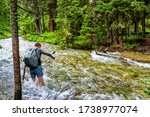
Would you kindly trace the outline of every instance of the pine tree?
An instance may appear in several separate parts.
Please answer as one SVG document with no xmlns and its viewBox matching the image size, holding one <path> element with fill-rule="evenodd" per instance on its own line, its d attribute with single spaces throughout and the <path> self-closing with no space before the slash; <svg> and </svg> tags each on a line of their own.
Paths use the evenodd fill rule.
<svg viewBox="0 0 150 117">
<path fill-rule="evenodd" d="M 62 35 L 62 39 L 60 41 L 64 42 L 62 44 L 66 46 L 71 47 L 73 42 L 74 42 L 74 38 L 78 35 L 79 35 L 79 31 L 81 27 L 81 13 L 80 0 L 58 0 L 57 3 L 57 20 L 56 18 L 57 27 L 60 31 L 61 29 Z"/>
<path fill-rule="evenodd" d="M 13 56 L 14 72 L 14 82 L 15 86 L 14 99 L 17 100 L 21 100 L 22 98 L 22 91 L 21 82 L 20 67 L 19 51 L 19 45 L 18 32 L 18 28 L 17 13 L 17 0 L 10 0 L 11 15 L 11 19 L 12 35 L 12 40 Z"/>
</svg>

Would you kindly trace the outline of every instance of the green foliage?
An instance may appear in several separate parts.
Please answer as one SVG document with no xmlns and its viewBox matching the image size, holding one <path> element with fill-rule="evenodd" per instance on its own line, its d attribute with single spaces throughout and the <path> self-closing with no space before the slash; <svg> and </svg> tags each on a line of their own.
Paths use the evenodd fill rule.
<svg viewBox="0 0 150 117">
<path fill-rule="evenodd" d="M 51 32 L 46 32 L 41 35 L 35 34 L 28 34 L 25 36 L 25 40 L 26 39 L 30 41 L 41 42 L 46 42 L 52 44 L 59 44 L 60 34 L 60 32 L 58 31 L 54 32 L 49 33 Z"/>
<path fill-rule="evenodd" d="M 22 21 L 19 22 L 19 34 L 22 35 L 33 32 L 35 32 L 34 19 L 34 18 L 26 16 L 27 15 L 24 15 L 20 18 L 18 18 Z"/>
<path fill-rule="evenodd" d="M 149 87 L 145 89 L 144 92 L 145 93 L 148 95 L 150 95 L 150 87 Z"/>
<path fill-rule="evenodd" d="M 147 28 L 145 29 L 147 33 L 148 31 L 150 34 L 150 28 Z"/>
<path fill-rule="evenodd" d="M 70 46 L 71 46 L 71 43 L 73 43 L 73 39 L 81 33 L 79 33 L 81 26 L 81 11 L 80 0 L 58 0 L 57 3 L 57 7 L 58 5 L 57 11 L 58 11 L 56 20 L 57 26 L 58 29 L 61 30 L 62 33 L 61 38 L 61 44 L 65 46 L 65 45 Z"/>
<path fill-rule="evenodd" d="M 10 22 L 9 9 L 9 1 L 7 0 L 1 0 L 0 3 L 0 38 L 5 38 L 10 36 L 10 23 L 9 20 Z"/>
<path fill-rule="evenodd" d="M 150 5 L 148 0 L 38 0 L 38 6 L 42 29 L 43 34 L 39 35 L 36 34 L 36 30 L 35 7 L 35 0 L 21 0 L 23 1 L 18 1 L 19 7 L 18 11 L 19 15 L 19 35 L 26 35 L 27 40 L 46 42 L 54 44 L 59 44 L 64 47 L 87 49 L 95 48 L 100 45 L 110 45 L 113 43 L 114 35 L 117 35 L 116 39 L 118 43 L 123 37 L 127 36 L 129 30 L 130 33 L 127 39 L 132 40 L 143 38 L 143 36 L 136 35 L 142 32 L 142 20 L 144 11 L 145 13 L 145 18 L 146 24 L 150 25 L 149 19 L 150 15 L 149 14 L 149 5 Z M 50 26 L 49 25 L 50 19 L 50 15 L 52 15 L 52 18 L 55 28 L 53 33 L 49 33 Z M 124 43 L 124 49 L 137 47 L 133 44 L 128 44 Z M 146 27 L 146 32 L 150 32 L 150 28 Z M 122 31 L 124 32 L 122 37 Z M 131 35 L 133 32 L 135 35 Z M 4 1 L 9 1 L 7 0 L 1 0 Z M 3 5 L 0 5 L 0 9 L 1 7 Z M 50 5 L 52 7 L 47 7 Z M 1 25 L 5 23 L 0 23 Z M 112 36 L 109 35 L 112 33 Z M 5 9 L 4 7 L 1 8 Z M 7 26 L 2 26 L 5 27 Z"/>
<path fill-rule="evenodd" d="M 73 46 L 75 48 L 80 49 L 78 48 L 82 49 L 80 48 L 84 49 L 88 49 L 92 48 L 91 45 L 91 43 L 89 39 L 85 39 L 87 38 L 84 36 L 79 36 L 79 37 L 75 39 Z"/>
<path fill-rule="evenodd" d="M 132 40 L 141 39 L 143 35 L 130 35 L 129 37 L 128 35 L 128 40 Z"/>
<path fill-rule="evenodd" d="M 133 49 L 137 47 L 139 45 L 137 44 L 133 44 L 123 43 L 123 48 L 126 49 Z"/>
</svg>

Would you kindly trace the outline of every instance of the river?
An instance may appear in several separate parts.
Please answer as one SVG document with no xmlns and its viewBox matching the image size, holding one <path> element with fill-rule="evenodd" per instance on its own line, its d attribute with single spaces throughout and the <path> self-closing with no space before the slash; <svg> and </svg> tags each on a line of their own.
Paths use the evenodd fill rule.
<svg viewBox="0 0 150 117">
<path fill-rule="evenodd" d="M 107 57 L 96 55 L 95 51 L 89 51 L 69 49 L 63 49 L 59 46 L 42 43 L 42 48 L 47 51 L 51 52 L 55 51 L 56 60 L 53 60 L 46 56 L 42 56 L 42 62 L 44 73 L 44 85 L 42 89 L 37 86 L 37 82 L 33 85 L 31 81 L 28 68 L 27 68 L 25 79 L 22 83 L 22 98 L 25 100 L 100 100 L 104 99 L 113 100 L 136 99 L 150 99 L 150 63 L 141 63 L 128 59 L 128 62 L 123 62 L 119 60 Z M 12 52 L 12 48 L 11 39 L 6 39 L 4 40 L 0 40 L 0 44 L 2 47 L 0 50 L 0 99 L 5 100 L 12 100 L 13 98 L 14 89 L 11 87 L 14 87 L 13 71 Z M 19 38 L 20 42 L 20 57 L 22 58 L 27 49 L 33 47 L 35 42 L 29 42 L 22 39 L 24 38 Z M 21 60 L 21 77 L 23 73 L 24 64 Z M 111 54 L 116 54 L 115 52 Z"/>
</svg>

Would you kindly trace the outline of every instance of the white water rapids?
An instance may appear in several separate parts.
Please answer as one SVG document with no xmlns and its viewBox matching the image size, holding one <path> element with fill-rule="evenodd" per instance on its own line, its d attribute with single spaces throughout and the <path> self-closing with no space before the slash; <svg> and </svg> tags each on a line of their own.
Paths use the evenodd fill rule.
<svg viewBox="0 0 150 117">
<path fill-rule="evenodd" d="M 91 55 L 93 59 L 93 60 L 97 60 L 101 62 L 108 63 L 110 63 L 113 64 L 111 63 L 115 64 L 120 63 L 119 60 L 114 59 L 112 58 L 110 59 L 109 57 L 101 56 L 97 55 L 94 51 L 91 53 Z M 134 65 L 145 68 L 150 68 L 150 64 L 148 63 L 146 63 L 138 62 L 128 58 L 124 58 L 127 62 L 133 65 Z M 114 55 L 112 54 L 118 54 L 116 55 L 120 54 L 115 52 L 110 54 Z"/>
<path fill-rule="evenodd" d="M 80 87 L 78 86 L 72 86 L 67 80 L 62 82 L 60 82 L 55 79 L 46 73 L 47 69 L 45 67 L 44 70 L 44 79 L 45 85 L 42 89 L 37 86 L 37 80 L 35 84 L 32 84 L 29 73 L 28 69 L 26 73 L 26 78 L 22 83 L 22 87 L 23 99 L 26 100 L 61 100 L 70 99 L 68 100 L 74 99 L 75 95 L 75 90 Z M 11 87 L 14 87 L 13 71 L 12 54 L 12 48 L 11 39 L 6 39 L 4 40 L 0 40 L 0 44 L 2 47 L 2 49 L 0 49 L 0 95 L 1 99 L 13 99 L 13 97 L 14 89 Z M 86 99 L 84 100 L 90 99 L 88 100 L 95 99 L 124 99 L 126 98 L 122 95 L 117 95 L 116 93 L 112 92 L 112 94 L 106 93 L 101 93 L 103 94 L 98 93 L 92 94 L 84 93 L 84 92 L 80 95 L 80 99 Z M 108 64 L 120 64 L 122 63 L 118 60 L 111 58 L 97 55 L 94 51 L 90 53 L 89 59 L 92 61 L 97 61 Z M 34 42 L 30 42 L 26 41 L 21 38 L 20 39 L 20 55 L 22 58 L 24 54 L 27 49 L 32 47 L 34 46 Z M 134 61 L 133 61 L 129 59 L 128 60 L 129 63 L 140 67 L 146 68 L 150 68 L 150 64 L 146 63 L 142 63 Z M 79 83 L 80 82 L 84 83 L 88 83 L 88 86 L 94 89 L 98 88 L 97 87 L 96 85 L 91 84 L 91 77 L 87 77 L 86 79 L 80 79 Z M 83 75 L 86 74 L 87 76 L 91 74 L 88 71 L 89 68 L 84 68 L 80 63 L 76 66 L 79 67 L 82 71 L 83 69 Z M 58 56 L 61 55 L 69 55 L 67 56 L 71 55 L 65 51 L 60 51 L 59 53 L 58 51 Z M 67 69 L 62 67 L 61 69 L 65 69 L 68 75 L 70 71 L 69 64 Z M 53 50 L 58 48 L 53 45 L 51 45 L 51 52 L 56 50 Z M 23 72 L 24 65 L 25 64 L 21 63 L 21 76 Z M 52 65 L 54 66 L 57 71 L 57 66 L 53 65 L 53 61 L 52 60 Z M 52 87 L 48 88 L 49 83 L 51 83 Z M 75 52 L 71 54 L 77 55 L 79 54 Z M 46 63 L 43 63 L 43 66 L 46 66 Z M 61 66 L 62 65 L 63 66 L 61 63 L 57 63 Z M 45 50 L 47 46 L 50 46 L 47 44 L 45 48 Z M 135 99 L 140 99 L 137 97 L 135 97 Z M 57 51 L 56 54 L 57 56 Z"/>
</svg>

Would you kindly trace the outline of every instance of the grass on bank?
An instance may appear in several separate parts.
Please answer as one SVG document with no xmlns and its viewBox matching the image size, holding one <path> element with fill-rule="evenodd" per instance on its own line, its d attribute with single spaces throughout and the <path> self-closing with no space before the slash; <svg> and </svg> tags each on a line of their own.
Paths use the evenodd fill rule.
<svg viewBox="0 0 150 117">
<path fill-rule="evenodd" d="M 150 63 L 150 55 L 148 54 L 141 53 L 137 52 L 123 52 L 121 55 L 126 58 L 130 58 L 137 61 L 142 62 Z"/>
</svg>

